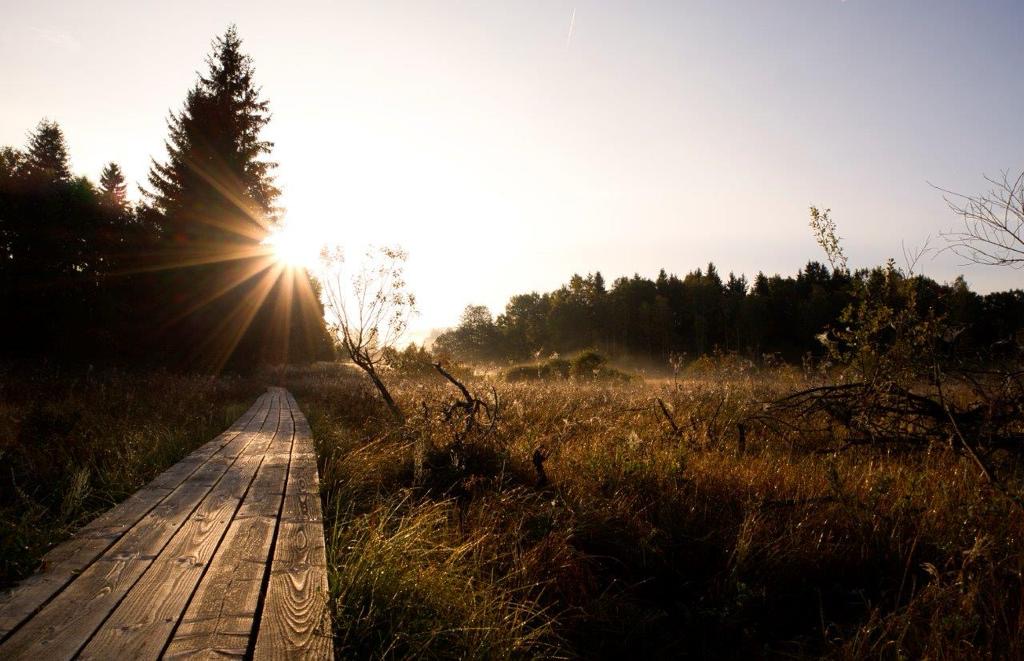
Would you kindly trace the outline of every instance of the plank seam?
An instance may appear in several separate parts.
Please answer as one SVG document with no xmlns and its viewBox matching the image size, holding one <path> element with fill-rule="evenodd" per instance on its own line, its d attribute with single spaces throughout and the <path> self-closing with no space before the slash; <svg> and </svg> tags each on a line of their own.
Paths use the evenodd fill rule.
<svg viewBox="0 0 1024 661">
<path fill-rule="evenodd" d="M 254 435 L 239 451 L 216 481 L 208 487 L 201 499 L 190 509 L 188 514 L 175 529 L 174 533 L 169 535 L 167 540 L 153 557 L 154 560 L 162 553 L 181 529 L 230 470 L 250 445 L 256 440 Z M 77 657 L 85 649 L 114 613 L 132 590 L 153 565 L 152 560 L 146 568 L 131 584 L 94 629 L 78 647 L 72 655 L 72 658 Z M 265 416 L 260 429 L 255 432 L 262 431 L 262 425 L 264 425 L 272 407 L 272 399 L 270 408 Z M 220 447 L 223 449 L 227 445 Z"/>
<path fill-rule="evenodd" d="M 260 407 L 255 405 L 249 410 L 252 411 L 242 429 L 236 432 L 202 463 L 198 465 L 189 474 L 185 476 L 174 486 L 166 489 L 166 493 L 150 507 L 141 513 L 134 523 L 119 534 L 111 538 L 108 544 L 95 554 L 93 558 L 75 570 L 69 578 L 48 597 L 39 604 L 16 624 L 0 635 L 0 645 L 20 630 L 23 626 L 63 593 L 79 574 L 85 571 L 98 561 L 101 557 L 139 522 L 147 516 L 170 496 L 176 489 L 187 481 L 208 461 L 239 435 L 243 433 L 245 428 L 260 413 Z M 96 517 L 105 515 L 118 507 L 128 499 L 124 500 Z M 69 543 L 75 540 L 74 536 L 62 543 Z M 18 586 L 13 586 L 10 591 L 16 590 Z M 144 485 L 140 491 L 146 488 Z M 181 460 L 186 461 L 187 457 Z"/>
<path fill-rule="evenodd" d="M 292 440 L 289 453 L 289 461 L 284 484 L 284 488 L 278 510 L 268 556 L 268 560 L 262 581 L 253 624 L 254 635 L 250 637 L 245 656 L 246 660 L 254 657 L 260 629 L 262 625 L 262 618 L 272 573 L 273 566 L 287 493 L 287 487 L 291 474 L 296 440 L 298 436 L 291 402 L 287 397 L 289 415 L 292 419 Z"/>
<path fill-rule="evenodd" d="M 228 524 L 225 528 L 216 547 L 211 554 L 200 575 L 165 642 L 161 649 L 159 657 L 162 658 L 174 639 L 199 587 L 206 576 L 216 557 L 230 528 L 250 491 L 267 457 L 265 450 L 259 463 L 237 505 Z M 281 430 L 283 415 L 283 407 L 279 406 L 280 410 L 276 429 L 274 434 L 267 446 L 268 450 L 273 443 L 276 436 Z"/>
</svg>

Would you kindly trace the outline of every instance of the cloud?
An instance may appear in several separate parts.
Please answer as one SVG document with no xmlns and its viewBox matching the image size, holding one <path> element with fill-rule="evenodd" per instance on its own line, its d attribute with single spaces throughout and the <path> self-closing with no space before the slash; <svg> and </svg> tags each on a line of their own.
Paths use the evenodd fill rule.
<svg viewBox="0 0 1024 661">
<path fill-rule="evenodd" d="M 572 10 L 570 18 L 569 26 L 566 43 L 566 51 L 568 51 L 571 45 L 571 42 L 574 34 L 575 28 L 576 8 L 575 10 L 575 6 Z"/>
<path fill-rule="evenodd" d="M 81 43 L 68 31 L 57 28 L 45 28 L 31 27 L 29 31 L 33 40 L 42 42 L 68 52 L 77 52 L 81 50 Z"/>
</svg>

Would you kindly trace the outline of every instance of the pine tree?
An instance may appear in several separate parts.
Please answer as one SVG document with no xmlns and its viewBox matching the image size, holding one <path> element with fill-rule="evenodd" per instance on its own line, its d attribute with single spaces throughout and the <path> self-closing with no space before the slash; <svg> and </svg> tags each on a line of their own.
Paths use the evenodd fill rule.
<svg viewBox="0 0 1024 661">
<path fill-rule="evenodd" d="M 167 161 L 152 163 L 145 195 L 148 205 L 139 214 L 142 224 L 158 226 L 163 272 L 153 277 L 153 315 L 167 336 L 155 340 L 162 349 L 174 348 L 195 366 L 204 369 L 250 369 L 259 363 L 309 359 L 330 348 L 322 312 L 308 277 L 277 265 L 261 244 L 277 221 L 276 201 L 280 192 L 271 176 L 276 164 L 269 159 L 273 144 L 260 136 L 270 118 L 269 105 L 255 85 L 252 59 L 241 51 L 241 40 L 233 26 L 215 41 L 204 72 L 187 94 L 183 108 L 168 120 Z M 293 329 L 308 329 L 303 338 L 295 338 Z M 304 292 L 292 299 L 296 287 Z"/>
<path fill-rule="evenodd" d="M 29 176 L 39 183 L 68 183 L 71 179 L 71 175 L 68 152 L 65 137 L 61 128 L 56 122 L 44 119 L 39 122 L 34 132 L 29 135 L 28 153 L 25 166 Z"/>
<path fill-rule="evenodd" d="M 103 201 L 109 205 L 116 208 L 122 209 L 127 206 L 126 192 L 127 190 L 125 178 L 119 165 L 115 162 L 111 162 L 104 167 L 101 174 L 100 181 L 100 191 Z"/>
<path fill-rule="evenodd" d="M 263 240 L 276 219 L 275 203 L 279 193 L 271 173 L 277 164 L 266 159 L 274 144 L 261 138 L 260 133 L 270 119 L 268 102 L 260 98 L 260 89 L 254 86 L 254 68 L 251 58 L 241 52 L 241 39 L 232 25 L 213 45 L 214 51 L 207 59 L 208 70 L 188 93 L 183 109 L 169 118 L 168 160 L 164 163 L 153 162 L 149 178 L 152 190 L 145 193 L 151 204 L 163 217 L 166 230 L 174 234 L 181 246 L 205 251 L 229 248 L 230 244 L 244 243 L 255 245 Z"/>
</svg>

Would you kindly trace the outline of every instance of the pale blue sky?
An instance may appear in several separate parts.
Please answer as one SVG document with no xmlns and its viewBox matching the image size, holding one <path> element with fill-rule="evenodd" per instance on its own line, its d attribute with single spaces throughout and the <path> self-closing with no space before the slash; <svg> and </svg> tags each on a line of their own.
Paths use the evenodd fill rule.
<svg viewBox="0 0 1024 661">
<path fill-rule="evenodd" d="M 831 206 L 853 266 L 873 265 L 956 224 L 933 184 L 969 193 L 984 188 L 983 174 L 1024 167 L 1024 92 L 1019 73 L 1024 60 L 1024 2 L 861 0 L 654 2 L 262 2 L 0 2 L 0 144 L 20 144 L 41 116 L 57 119 L 66 129 L 75 171 L 96 178 L 105 160 L 119 160 L 132 180 L 144 180 L 150 155 L 161 157 L 167 111 L 178 108 L 215 35 L 235 21 L 275 114 L 270 129 L 291 224 L 310 237 L 344 238 L 356 251 L 365 243 L 401 243 L 412 255 L 408 274 L 421 302 L 420 328 L 453 323 L 466 302 L 485 302 L 497 313 L 512 292 L 554 288 L 575 271 L 654 275 L 661 266 L 680 274 L 713 259 L 722 271 L 791 273 L 820 254 L 807 228 L 808 205 Z M 948 253 L 923 264 L 925 273 L 946 281 L 962 271 L 978 290 L 1023 286 L 1021 272 L 965 267 Z"/>
</svg>

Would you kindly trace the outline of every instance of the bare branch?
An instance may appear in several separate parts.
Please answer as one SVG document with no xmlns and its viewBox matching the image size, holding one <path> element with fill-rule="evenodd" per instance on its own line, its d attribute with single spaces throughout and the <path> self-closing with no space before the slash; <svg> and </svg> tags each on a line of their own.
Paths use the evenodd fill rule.
<svg viewBox="0 0 1024 661">
<path fill-rule="evenodd" d="M 987 193 L 975 196 L 968 196 L 937 187 L 942 192 L 948 207 L 962 219 L 963 226 L 962 230 L 942 233 L 950 250 L 972 263 L 1015 268 L 1024 268 L 1024 169 L 1016 177 L 1005 170 L 999 179 L 985 176 L 992 187 Z"/>
</svg>

